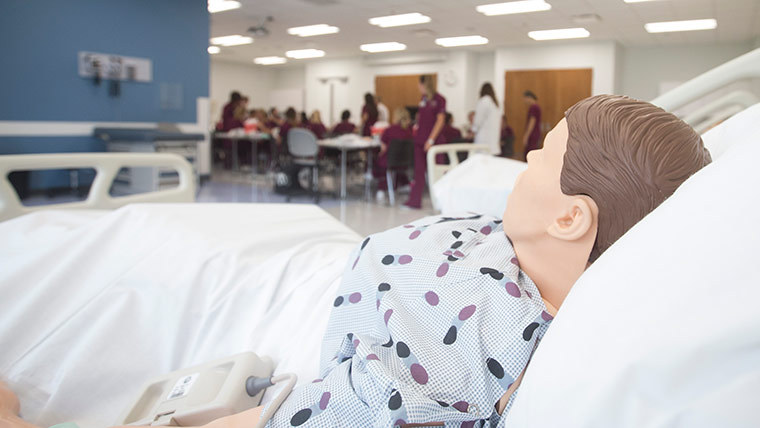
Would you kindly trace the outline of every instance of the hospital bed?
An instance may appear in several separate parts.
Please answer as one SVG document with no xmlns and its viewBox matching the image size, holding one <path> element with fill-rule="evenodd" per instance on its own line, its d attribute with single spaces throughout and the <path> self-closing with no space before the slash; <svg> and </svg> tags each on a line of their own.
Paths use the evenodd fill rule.
<svg viewBox="0 0 760 428">
<path fill-rule="evenodd" d="M 447 172 L 434 174 L 428 171 L 431 197 L 435 209 L 445 215 L 454 215 L 466 212 L 479 212 L 501 217 L 516 177 L 527 167 L 525 163 L 507 159 L 477 155 L 471 156 L 460 165 L 453 164 L 446 170 L 440 169 L 436 172 Z M 760 48 L 750 52 L 717 67 L 693 79 L 653 100 L 653 103 L 669 111 L 674 111 L 714 91 L 734 82 L 760 77 Z M 745 90 L 734 90 L 710 102 L 683 116 L 683 120 L 691 125 L 700 133 L 704 133 L 716 125 L 760 101 L 757 96 Z M 708 143 L 712 144 L 711 151 L 721 150 L 718 146 L 723 144 L 724 140 L 716 139 Z M 446 150 L 444 145 L 431 148 L 433 154 Z M 428 155 L 428 164 L 430 169 L 431 151 Z"/>
<path fill-rule="evenodd" d="M 38 211 L 0 223 L 0 376 L 20 395 L 24 416 L 40 425 L 75 420 L 84 428 L 108 426 L 118 416 L 148 378 L 191 365 L 248 350 L 274 358 L 277 372 L 296 372 L 302 384 L 316 378 L 320 340 L 348 254 L 362 239 L 315 206 L 227 204 L 153 204 L 132 204 L 113 211 L 89 210 Z M 613 245 L 581 278 L 567 298 L 527 370 L 506 427 L 672 427 L 757 426 L 756 400 L 760 381 L 760 320 L 756 306 L 760 298 L 760 269 L 755 256 L 760 240 L 755 224 L 760 202 L 756 189 L 760 174 L 755 164 L 760 155 L 757 126 L 760 121 L 760 104 L 738 113 L 704 135 L 716 161 L 686 182 L 675 194 Z"/>
</svg>

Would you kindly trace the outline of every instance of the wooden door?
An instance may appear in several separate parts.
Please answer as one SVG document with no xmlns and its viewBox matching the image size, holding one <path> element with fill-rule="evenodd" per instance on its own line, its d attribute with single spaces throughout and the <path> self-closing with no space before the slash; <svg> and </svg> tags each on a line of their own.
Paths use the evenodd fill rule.
<svg viewBox="0 0 760 428">
<path fill-rule="evenodd" d="M 570 106 L 583 99 L 591 96 L 592 74 L 592 69 L 564 69 L 562 70 L 541 70 L 507 71 L 505 75 L 505 111 L 509 124 L 515 132 L 515 156 L 521 159 L 524 147 L 522 139 L 525 131 L 528 107 L 523 100 L 524 91 L 529 90 L 536 94 L 542 115 L 540 127 L 542 133 L 541 142 L 547 133 L 564 117 L 564 113 Z"/>
<path fill-rule="evenodd" d="M 421 95 L 419 89 L 419 82 L 420 74 L 415 75 L 375 76 L 375 94 L 381 98 L 383 103 L 388 107 L 392 121 L 395 109 L 399 107 L 411 107 L 416 108 L 421 100 Z M 437 84 L 437 75 L 432 73 L 434 86 Z"/>
</svg>

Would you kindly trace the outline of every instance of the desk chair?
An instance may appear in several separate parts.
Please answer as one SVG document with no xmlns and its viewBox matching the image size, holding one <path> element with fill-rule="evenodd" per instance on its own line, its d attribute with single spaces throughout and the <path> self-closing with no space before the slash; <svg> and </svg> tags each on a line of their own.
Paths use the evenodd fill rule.
<svg viewBox="0 0 760 428">
<path fill-rule="evenodd" d="M 309 130 L 302 128 L 293 128 L 289 130 L 287 137 L 287 146 L 289 154 L 291 155 L 293 164 L 305 167 L 310 167 L 312 171 L 312 185 L 311 192 L 315 199 L 315 203 L 319 201 L 318 166 L 317 157 L 319 149 L 316 136 Z"/>
<path fill-rule="evenodd" d="M 395 206 L 395 195 L 394 182 L 399 171 L 407 172 L 414 167 L 414 144 L 412 140 L 405 140 L 395 139 L 390 142 L 387 153 L 387 160 L 386 177 L 390 204 Z"/>
</svg>

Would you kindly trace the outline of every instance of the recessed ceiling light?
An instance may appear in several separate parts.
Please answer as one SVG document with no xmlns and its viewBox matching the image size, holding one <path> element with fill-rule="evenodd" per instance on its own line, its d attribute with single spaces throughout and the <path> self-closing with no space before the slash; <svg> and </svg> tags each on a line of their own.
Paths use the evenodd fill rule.
<svg viewBox="0 0 760 428">
<path fill-rule="evenodd" d="M 658 0 L 624 0 L 625 3 L 639 3 L 643 2 L 660 1 Z"/>
<path fill-rule="evenodd" d="M 339 32 L 339 28 L 335 26 L 331 26 L 326 24 L 316 24 L 318 25 L 313 25 L 297 27 L 292 27 L 287 30 L 288 34 L 295 35 L 302 37 L 307 37 L 328 34 L 333 34 Z"/>
<path fill-rule="evenodd" d="M 666 22 L 657 22 L 644 24 L 646 31 L 650 33 L 675 32 L 685 31 L 708 30 L 715 29 L 717 26 L 717 21 L 714 19 L 701 19 L 697 20 L 674 21 Z"/>
<path fill-rule="evenodd" d="M 221 49 L 217 46 L 210 46 L 207 48 L 207 52 L 210 54 L 216 54 L 220 53 Z"/>
<path fill-rule="evenodd" d="M 590 35 L 589 31 L 584 28 L 569 28 L 565 29 L 560 29 L 536 31 L 532 31 L 528 33 L 528 36 L 537 41 L 548 40 L 582 38 L 589 37 Z"/>
<path fill-rule="evenodd" d="M 237 35 L 230 35 L 226 36 L 214 37 L 210 39 L 210 43 L 214 45 L 227 46 L 233 46 L 253 43 L 253 38 L 247 36 Z"/>
<path fill-rule="evenodd" d="M 524 13 L 551 10 L 551 5 L 542 0 L 525 0 L 523 1 L 518 1 L 480 5 L 476 7 L 477 11 L 486 15 L 491 16 Z"/>
<path fill-rule="evenodd" d="M 269 65 L 282 64 L 287 62 L 286 58 L 277 56 L 270 56 L 266 57 L 258 57 L 253 60 L 255 64 L 264 65 Z"/>
<path fill-rule="evenodd" d="M 384 42 L 382 43 L 362 44 L 360 47 L 361 50 L 366 52 L 373 53 L 393 51 L 400 51 L 406 49 L 406 45 L 398 42 Z"/>
<path fill-rule="evenodd" d="M 208 4 L 207 8 L 209 13 L 214 13 L 221 12 L 229 10 L 237 9 L 241 7 L 241 3 L 239 1 L 231 0 L 208 0 Z"/>
<path fill-rule="evenodd" d="M 488 43 L 488 39 L 484 37 L 477 35 L 472 36 L 465 36 L 455 37 L 439 38 L 435 40 L 435 43 L 441 46 L 446 47 L 471 46 L 469 45 L 480 45 Z"/>
<path fill-rule="evenodd" d="M 322 57 L 325 56 L 325 52 L 321 50 L 315 49 L 304 49 L 300 50 L 295 50 L 287 51 L 286 54 L 287 57 L 295 59 L 302 59 Z"/>
<path fill-rule="evenodd" d="M 388 16 L 376 17 L 369 19 L 370 24 L 379 26 L 383 28 L 419 24 L 431 22 L 431 18 L 425 15 L 418 13 L 408 13 L 406 14 L 392 15 Z"/>
</svg>

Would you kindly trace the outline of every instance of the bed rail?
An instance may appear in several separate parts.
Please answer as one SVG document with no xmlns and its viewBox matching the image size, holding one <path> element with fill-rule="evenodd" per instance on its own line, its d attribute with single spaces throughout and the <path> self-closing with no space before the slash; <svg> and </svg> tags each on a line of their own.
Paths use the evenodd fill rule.
<svg viewBox="0 0 760 428">
<path fill-rule="evenodd" d="M 702 74 L 656 98 L 650 102 L 671 112 L 720 88 L 735 81 L 760 77 L 760 47 L 723 64 Z M 721 110 L 726 111 L 727 105 L 716 102 L 711 104 L 711 109 L 705 110 L 701 108 L 699 118 L 692 114 L 683 119 L 693 126 L 706 116 Z M 740 104 L 734 102 L 734 106 Z"/>
<path fill-rule="evenodd" d="M 195 202 L 195 180 L 192 168 L 189 162 L 179 155 L 166 153 L 73 153 L 69 154 L 40 154 L 6 155 L 0 156 L 0 222 L 30 212 L 46 209 L 114 209 L 131 203 L 148 202 Z M 8 178 L 9 173 L 16 171 L 61 169 L 62 168 L 94 168 L 96 174 L 86 199 L 82 201 L 34 206 L 24 206 Z M 177 187 L 124 196 L 111 196 L 109 192 L 112 182 L 122 167 L 168 167 L 178 171 L 179 183 Z"/>
<path fill-rule="evenodd" d="M 434 196 L 433 189 L 434 183 L 442 177 L 447 172 L 460 164 L 457 153 L 482 153 L 489 154 L 489 146 L 483 144 L 463 143 L 450 144 L 434 145 L 428 149 L 426 157 L 427 161 L 427 176 L 430 196 L 435 210 L 440 210 Z M 449 159 L 449 164 L 435 164 L 435 158 L 437 154 L 447 154 Z"/>
</svg>

